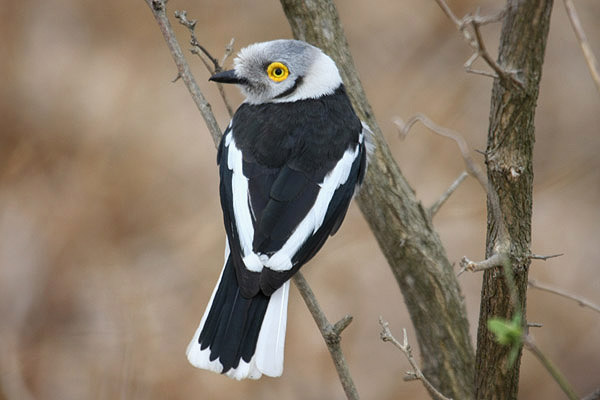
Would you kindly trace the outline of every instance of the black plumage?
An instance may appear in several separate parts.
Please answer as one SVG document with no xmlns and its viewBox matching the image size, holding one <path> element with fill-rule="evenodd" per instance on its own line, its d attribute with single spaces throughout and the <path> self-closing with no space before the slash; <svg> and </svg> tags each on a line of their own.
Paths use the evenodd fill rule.
<svg viewBox="0 0 600 400">
<path fill-rule="evenodd" d="M 223 271 L 221 282 L 213 300 L 211 311 L 206 319 L 205 326 L 199 337 L 198 341 L 201 345 L 201 351 L 211 346 L 210 362 L 218 358 L 223 366 L 223 374 L 232 368 L 237 368 L 241 359 L 248 363 L 254 354 L 258 336 L 269 298 L 261 293 L 249 298 L 241 296 L 233 264 L 230 258 L 227 262 Z"/>
<path fill-rule="evenodd" d="M 360 170 L 365 168 L 364 143 L 358 143 L 363 126 L 353 110 L 344 88 L 342 84 L 333 94 L 316 99 L 309 99 L 288 103 L 242 104 L 233 117 L 231 128 L 236 145 L 243 152 L 243 172 L 249 183 L 249 198 L 255 227 L 253 249 L 255 253 L 271 255 L 281 248 L 313 205 L 320 189 L 319 185 L 325 177 L 336 165 L 348 149 L 360 146 L 359 156 L 346 184 L 336 190 L 322 226 L 304 245 L 303 257 L 295 256 L 295 270 L 274 274 L 268 269 L 263 270 L 262 275 L 272 275 L 260 278 L 262 293 L 269 295 L 288 279 L 295 271 L 318 251 L 332 230 L 338 218 L 343 219 L 355 188 L 362 176 Z M 235 230 L 231 191 L 221 189 L 221 199 L 226 227 L 232 252 L 240 251 Z M 221 185 L 230 185 L 231 172 L 227 167 L 227 150 L 220 155 Z M 247 276 L 249 272 L 243 263 L 235 263 L 239 278 Z M 244 294 L 258 293 L 258 288 L 241 285 Z M 244 283 L 256 285 L 255 279 L 241 278 Z M 269 282 L 268 286 L 262 287 L 262 282 Z"/>
</svg>

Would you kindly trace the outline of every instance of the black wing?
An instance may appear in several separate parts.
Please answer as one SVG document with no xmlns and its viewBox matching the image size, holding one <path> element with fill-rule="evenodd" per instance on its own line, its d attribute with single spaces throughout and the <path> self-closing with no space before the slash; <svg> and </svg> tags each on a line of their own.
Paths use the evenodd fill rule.
<svg viewBox="0 0 600 400">
<path fill-rule="evenodd" d="M 322 98 L 292 103 L 269 103 L 257 105 L 242 104 L 222 139 L 218 156 L 221 177 L 220 190 L 225 226 L 238 281 L 243 296 L 251 297 L 261 291 L 268 296 L 286 281 L 321 248 L 328 236 L 336 232 L 345 215 L 356 186 L 362 179 L 366 167 L 365 134 L 359 119 L 355 115 L 342 85 L 334 94 Z"/>
<path fill-rule="evenodd" d="M 233 190 L 233 171 L 228 164 L 231 151 L 240 151 L 232 141 L 230 145 L 225 145 L 225 138 L 219 148 L 219 160 L 221 176 L 220 190 L 225 226 L 236 271 L 239 285 L 245 297 L 253 297 L 260 289 L 265 295 L 270 295 L 294 274 L 298 269 L 315 255 L 329 236 L 336 232 L 344 218 L 356 186 L 362 178 L 366 165 L 365 147 L 363 142 L 354 145 L 354 152 L 346 179 L 342 184 L 336 182 L 336 188 L 326 201 L 317 204 L 316 200 L 323 188 L 317 178 L 320 174 L 308 174 L 297 170 L 287 164 L 280 168 L 270 168 L 251 161 L 243 161 L 243 174 L 248 183 L 246 208 L 251 216 L 252 226 L 243 226 L 237 223 L 241 215 L 236 215 Z M 289 265 L 285 267 L 271 268 L 268 262 L 261 272 L 251 271 L 244 262 L 245 253 L 241 243 L 241 236 L 251 229 L 252 241 L 251 251 L 264 260 L 275 255 L 291 240 L 298 242 L 289 247 L 296 248 L 289 256 Z M 319 225 L 311 224 L 305 235 L 293 236 L 299 225 L 317 206 L 326 208 L 319 211 L 325 214 Z M 337 165 L 333 168 L 343 168 L 343 165 Z"/>
<path fill-rule="evenodd" d="M 321 248 L 329 236 L 335 234 L 341 225 L 357 186 L 362 180 L 366 166 L 366 153 L 364 144 L 357 144 L 358 148 L 357 155 L 353 160 L 349 175 L 346 181 L 336 189 L 327 205 L 327 209 L 322 224 L 313 233 L 306 237 L 303 243 L 291 258 L 292 267 L 288 270 L 278 271 L 267 268 L 263 269 L 260 278 L 260 287 L 264 293 L 273 292 L 298 271 L 298 269 L 312 258 Z M 298 197 L 295 202 L 287 203 L 290 208 L 303 208 L 302 197 Z"/>
</svg>

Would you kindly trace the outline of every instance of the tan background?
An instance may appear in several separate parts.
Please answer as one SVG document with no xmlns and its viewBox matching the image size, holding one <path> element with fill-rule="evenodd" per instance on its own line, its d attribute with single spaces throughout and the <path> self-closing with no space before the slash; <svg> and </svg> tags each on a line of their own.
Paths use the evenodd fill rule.
<svg viewBox="0 0 600 400">
<path fill-rule="evenodd" d="M 213 143 L 182 82 L 171 83 L 177 72 L 145 1 L 24 0 L 3 3 L 0 12 L 0 399 L 231 399 L 343 399 L 343 395 L 324 344 L 295 288 L 291 292 L 284 377 L 239 383 L 189 366 L 183 353 L 203 311 L 221 267 L 224 242 Z M 363 83 L 398 163 L 425 205 L 430 205 L 464 168 L 455 145 L 416 126 L 408 140 L 400 141 L 391 120 L 423 112 L 442 125 L 463 133 L 473 149 L 485 149 L 491 79 L 464 73 L 462 66 L 471 52 L 434 1 L 411 0 L 370 2 L 355 0 L 337 2 Z M 600 210 L 600 95 L 593 85 L 560 0 L 555 3 L 536 119 L 533 251 L 540 254 L 565 253 L 564 257 L 534 264 L 530 275 L 600 303 Z M 366 399 L 428 399 L 422 385 L 401 380 L 408 364 L 397 350 L 379 341 L 378 315 L 386 317 L 397 335 L 407 326 L 414 349 L 419 350 L 402 297 L 374 239 L 356 206 L 352 206 L 343 228 L 304 270 L 330 320 L 351 312 L 356 319 L 344 334 L 343 345 L 360 394 Z M 600 320 L 597 314 L 566 300 L 531 290 L 528 300 L 528 319 L 545 324 L 533 333 L 541 348 L 557 363 L 582 396 L 600 385 Z M 278 1 L 169 1 L 170 12 L 184 8 L 198 20 L 198 39 L 219 56 L 231 37 L 237 38 L 236 49 L 253 42 L 291 36 Z M 485 236 L 485 196 L 473 179 L 467 180 L 434 219 L 451 260 L 483 257 Z M 524 354 L 520 399 L 563 399 L 562 394 L 531 354 Z M 600 2 L 583 0 L 576 3 L 596 55 L 600 55 Z M 481 276 L 465 274 L 461 279 L 474 338 Z M 222 127 L 229 119 L 201 63 L 190 56 L 195 74 L 213 106 Z M 484 12 L 496 10 L 501 2 L 450 1 L 458 16 L 482 4 Z M 489 47 L 495 54 L 499 25 L 483 29 Z M 233 103 L 242 101 L 235 88 L 228 90 Z M 188 42 L 187 32 L 177 26 L 180 42 Z"/>
</svg>

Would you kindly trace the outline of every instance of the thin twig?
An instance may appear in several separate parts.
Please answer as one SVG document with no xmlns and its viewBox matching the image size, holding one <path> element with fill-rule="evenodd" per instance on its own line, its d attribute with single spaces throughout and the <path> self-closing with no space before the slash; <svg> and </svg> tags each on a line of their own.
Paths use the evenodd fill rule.
<svg viewBox="0 0 600 400">
<path fill-rule="evenodd" d="M 480 184 L 486 192 L 488 191 L 487 178 L 482 170 L 476 162 L 472 159 L 468 145 L 462 135 L 456 132 L 441 126 L 432 121 L 429 117 L 421 113 L 418 113 L 405 122 L 399 117 L 394 118 L 394 122 L 396 125 L 402 138 L 406 137 L 412 127 L 416 122 L 420 122 L 428 128 L 432 132 L 452 140 L 456 143 L 460 151 L 466 166 L 467 170 Z"/>
<path fill-rule="evenodd" d="M 496 246 L 494 254 L 482 261 L 476 262 L 470 260 L 466 257 L 462 258 L 459 264 L 461 268 L 457 274 L 459 276 L 466 271 L 476 272 L 483 271 L 499 267 L 503 267 L 504 279 L 509 290 L 509 294 L 512 303 L 517 309 L 520 302 L 514 279 L 514 272 L 512 268 L 511 260 L 509 255 L 508 248 Z M 500 246 L 504 246 L 504 244 L 500 244 Z"/>
<path fill-rule="evenodd" d="M 428 210 L 430 217 L 432 217 L 438 212 L 441 207 L 456 190 L 460 184 L 464 181 L 469 174 L 464 170 L 459 176 L 442 195 Z"/>
<path fill-rule="evenodd" d="M 457 274 L 459 276 L 466 271 L 475 272 L 479 272 L 498 267 L 502 267 L 507 260 L 508 260 L 508 256 L 504 253 L 495 253 L 490 257 L 482 261 L 476 262 L 469 259 L 466 256 L 462 258 L 459 264 L 461 268 Z"/>
<path fill-rule="evenodd" d="M 210 73 L 213 74 L 220 71 L 220 66 L 218 60 L 211 55 L 200 43 L 197 38 L 195 34 L 195 29 L 197 21 L 196 19 L 190 20 L 187 17 L 187 10 L 177 11 L 177 9 L 174 13 L 175 18 L 179 21 L 180 24 L 188 28 L 191 36 L 190 43 L 193 47 L 191 51 L 192 53 L 197 55 L 205 61 L 200 55 L 202 52 L 206 58 L 207 57 L 211 64 L 212 62 L 212 67 L 205 63 Z"/>
<path fill-rule="evenodd" d="M 223 66 L 228 57 L 232 54 L 234 41 L 233 37 L 227 46 L 226 44 L 224 56 L 221 63 L 200 43 L 195 34 L 195 29 L 197 21 L 196 19 L 190 20 L 187 17 L 187 11 L 183 10 L 174 12 L 175 17 L 180 23 L 182 25 L 188 28 L 191 37 L 190 42 L 192 46 L 191 53 L 197 55 L 201 60 L 210 74 L 212 75 L 223 70 Z M 220 94 L 230 117 L 233 117 L 233 109 L 227 97 L 222 83 L 216 83 Z"/>
<path fill-rule="evenodd" d="M 529 279 L 528 282 L 529 287 L 543 291 L 549 292 L 574 301 L 578 303 L 581 307 L 587 307 L 599 313 L 600 313 L 600 306 L 597 305 L 586 299 L 576 295 L 570 293 L 562 289 L 557 288 L 538 282 L 533 279 Z"/>
<path fill-rule="evenodd" d="M 527 322 L 527 328 L 539 328 L 543 327 L 543 324 L 541 323 L 531 322 Z"/>
<path fill-rule="evenodd" d="M 352 317 L 347 315 L 332 326 L 319 305 L 313 292 L 301 272 L 297 272 L 292 278 L 314 319 L 326 343 L 334 363 L 341 383 L 348 399 L 360 399 L 355 386 L 343 353 L 340 344 L 341 338 L 340 333 L 352 322 Z"/>
<path fill-rule="evenodd" d="M 600 92 L 600 74 L 597 60 L 591 49 L 591 47 L 586 36 L 572 0 L 564 0 L 564 4 L 570 21 L 584 55 L 590 73 L 599 92 Z"/>
<path fill-rule="evenodd" d="M 507 71 L 503 68 L 491 57 L 486 48 L 479 29 L 481 24 L 475 19 L 473 19 L 470 21 L 474 32 L 478 48 L 477 52 L 495 72 L 500 79 L 505 82 L 509 82 L 514 84 L 524 91 L 525 88 L 524 83 L 517 78 L 515 73 L 511 71 Z"/>
<path fill-rule="evenodd" d="M 495 15 L 487 16 L 479 16 L 479 9 L 474 16 L 467 14 L 461 19 L 457 18 L 448 5 L 445 0 L 435 0 L 442 10 L 455 25 L 469 46 L 473 49 L 474 53 L 464 65 L 467 72 L 500 79 L 504 82 L 514 85 L 522 90 L 526 89 L 524 83 L 519 79 L 514 71 L 508 71 L 499 65 L 491 56 L 486 48 L 480 32 L 480 27 L 484 25 L 501 21 L 504 17 L 507 9 L 503 9 Z M 471 68 L 474 61 L 480 57 L 494 70 L 494 74 L 484 71 Z M 471 26 L 473 34 L 466 28 Z"/>
<path fill-rule="evenodd" d="M 424 375 L 418 365 L 412 354 L 412 350 L 408 342 L 406 331 L 406 329 L 403 329 L 403 343 L 400 343 L 393 335 L 389 327 L 389 323 L 380 316 L 379 320 L 382 330 L 380 333 L 380 338 L 385 342 L 390 342 L 404 354 L 412 367 L 413 371 L 407 373 L 405 380 L 420 380 L 430 393 L 435 400 L 451 400 L 438 391 Z"/>
<path fill-rule="evenodd" d="M 523 339 L 523 343 L 526 349 L 532 352 L 537 359 L 538 359 L 551 375 L 567 396 L 571 400 L 578 400 L 579 398 L 574 391 L 574 390 L 566 378 L 551 361 L 536 345 L 534 341 L 531 336 L 525 335 Z"/>
<path fill-rule="evenodd" d="M 319 328 L 333 359 L 335 366 L 348 399 L 353 400 L 359 399 L 358 393 L 356 389 L 340 345 L 341 333 L 352 321 L 352 317 L 347 315 L 332 326 L 321 309 L 310 287 L 301 273 L 297 272 L 292 278 Z M 150 8 L 157 22 L 179 71 L 178 76 L 182 78 L 186 85 L 205 121 L 216 145 L 218 145 L 221 135 L 220 129 L 212 112 L 210 105 L 205 99 L 192 74 L 166 15 L 165 0 L 144 0 Z M 234 42 L 232 40 L 226 49 L 225 60 L 231 52 L 230 48 Z"/>
<path fill-rule="evenodd" d="M 221 131 L 215 118 L 210 105 L 206 100 L 192 74 L 171 26 L 166 14 L 165 0 L 144 0 L 151 10 L 157 22 L 177 67 L 179 75 L 184 82 L 204 120 L 216 145 L 220 142 Z"/>
<path fill-rule="evenodd" d="M 556 258 L 564 255 L 564 253 L 560 253 L 549 255 L 540 255 L 531 253 L 529 256 L 530 259 L 534 259 L 541 260 L 545 261 L 552 258 Z"/>
<path fill-rule="evenodd" d="M 235 38 L 232 38 L 225 48 L 225 51 L 220 63 L 220 66 L 223 67 L 228 58 L 233 54 L 234 46 L 235 42 Z"/>
<path fill-rule="evenodd" d="M 227 60 L 233 53 L 234 45 L 235 41 L 233 37 L 225 48 L 224 54 L 221 61 L 219 67 L 221 71 Z M 220 82 L 217 86 L 219 91 L 227 110 L 230 117 L 233 117 L 234 112 L 225 92 L 223 85 Z"/>
<path fill-rule="evenodd" d="M 452 140 L 456 143 L 460 151 L 468 172 L 478 181 L 488 196 L 492 216 L 498 229 L 499 241 L 503 243 L 503 247 L 509 248 L 509 237 L 502 213 L 497 192 L 489 185 L 487 177 L 483 171 L 471 156 L 469 147 L 463 136 L 457 132 L 451 130 L 438 125 L 422 113 L 418 113 L 405 122 L 401 118 L 397 117 L 393 120 L 399 130 L 401 137 L 405 137 L 413 125 L 418 121 L 422 123 L 432 132 Z"/>
</svg>

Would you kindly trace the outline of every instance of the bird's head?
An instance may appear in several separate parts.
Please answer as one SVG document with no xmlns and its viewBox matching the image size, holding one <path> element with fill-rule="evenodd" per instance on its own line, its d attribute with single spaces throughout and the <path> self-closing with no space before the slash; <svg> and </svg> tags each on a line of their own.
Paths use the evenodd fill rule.
<svg viewBox="0 0 600 400">
<path fill-rule="evenodd" d="M 209 79 L 216 82 L 237 84 L 246 97 L 246 101 L 251 104 L 260 104 L 270 102 L 290 102 L 305 99 L 316 98 L 333 93 L 342 83 L 341 77 L 333 60 L 319 49 L 307 43 L 296 40 L 276 40 L 267 42 L 253 44 L 241 50 L 234 61 L 234 69 L 217 73 Z"/>
</svg>

